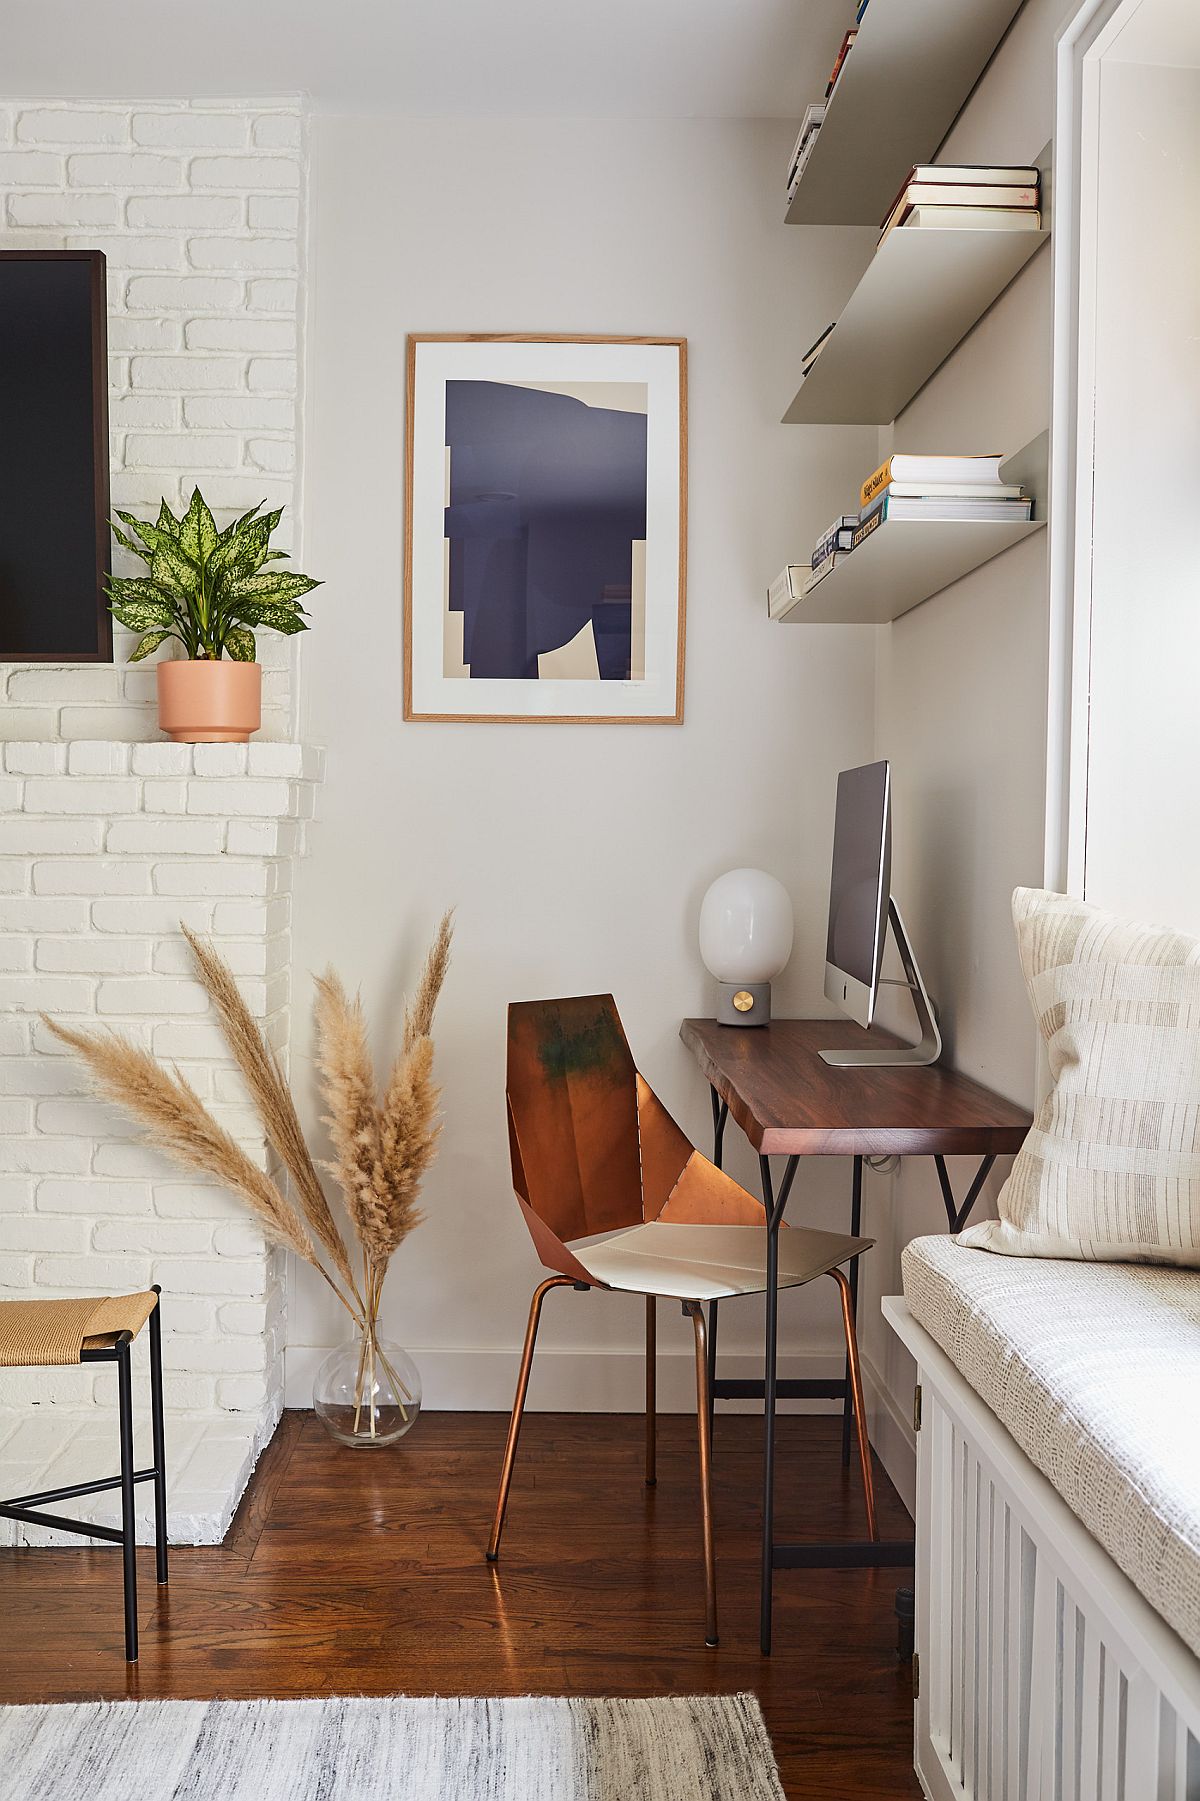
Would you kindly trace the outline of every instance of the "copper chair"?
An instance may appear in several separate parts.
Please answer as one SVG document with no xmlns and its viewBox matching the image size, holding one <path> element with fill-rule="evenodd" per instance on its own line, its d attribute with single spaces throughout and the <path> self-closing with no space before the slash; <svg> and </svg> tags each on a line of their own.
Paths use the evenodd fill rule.
<svg viewBox="0 0 1200 1801">
<path fill-rule="evenodd" d="M 612 995 L 604 995 L 511 1004 L 508 1014 L 507 1102 L 512 1173 L 516 1196 L 543 1265 L 554 1273 L 537 1287 L 532 1299 L 487 1558 L 497 1561 L 543 1301 L 556 1286 L 633 1292 L 646 1296 L 646 1482 L 655 1482 L 655 1337 L 657 1297 L 678 1299 L 694 1327 L 707 1645 L 718 1640 L 711 1491 L 711 1420 L 706 1332 L 701 1302 L 765 1291 L 765 1216 L 760 1202 L 695 1150 L 636 1070 Z M 839 1286 L 870 1537 L 877 1538 L 872 1475 L 849 1286 L 841 1266 L 870 1247 L 872 1240 L 785 1226 L 779 1238 L 779 1286 L 798 1286 L 828 1274 Z"/>
</svg>

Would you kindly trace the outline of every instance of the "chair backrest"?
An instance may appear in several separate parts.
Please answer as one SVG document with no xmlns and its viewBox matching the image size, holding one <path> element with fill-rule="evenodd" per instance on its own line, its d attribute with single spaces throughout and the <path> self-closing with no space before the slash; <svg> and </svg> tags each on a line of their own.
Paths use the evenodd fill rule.
<svg viewBox="0 0 1200 1801">
<path fill-rule="evenodd" d="M 636 1070 L 612 995 L 512 1003 L 508 1011 L 507 1091 L 514 1187 L 530 1212 L 562 1242 L 641 1223 L 643 1217 Z"/>
</svg>

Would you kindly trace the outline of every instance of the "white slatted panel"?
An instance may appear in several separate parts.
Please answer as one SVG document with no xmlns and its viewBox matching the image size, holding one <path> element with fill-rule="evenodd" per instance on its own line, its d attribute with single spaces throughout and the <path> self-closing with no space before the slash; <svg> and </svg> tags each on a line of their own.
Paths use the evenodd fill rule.
<svg viewBox="0 0 1200 1801">
<path fill-rule="evenodd" d="M 1097 1601 L 1038 1542 L 1036 1524 L 1005 1488 L 986 1458 L 925 1384 L 918 1492 L 918 1644 L 921 1652 L 922 1693 L 917 1712 L 917 1763 L 932 1801 L 1200 1801 L 1200 1741 L 1147 1679 Z"/>
</svg>

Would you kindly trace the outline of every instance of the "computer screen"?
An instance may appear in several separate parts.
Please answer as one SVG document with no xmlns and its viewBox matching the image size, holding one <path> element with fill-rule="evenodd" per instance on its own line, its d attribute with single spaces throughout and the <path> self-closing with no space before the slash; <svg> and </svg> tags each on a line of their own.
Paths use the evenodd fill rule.
<svg viewBox="0 0 1200 1801">
<path fill-rule="evenodd" d="M 862 1025 L 869 1025 L 873 1015 L 881 963 L 890 892 L 890 774 L 887 760 L 842 772 L 838 777 L 827 942 L 825 994 Z"/>
</svg>

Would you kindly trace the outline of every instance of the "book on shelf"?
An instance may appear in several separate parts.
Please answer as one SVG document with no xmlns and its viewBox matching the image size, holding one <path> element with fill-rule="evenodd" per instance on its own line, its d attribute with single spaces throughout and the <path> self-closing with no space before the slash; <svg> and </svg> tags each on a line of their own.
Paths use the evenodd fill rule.
<svg viewBox="0 0 1200 1801">
<path fill-rule="evenodd" d="M 984 207 L 949 205 L 918 205 L 893 220 L 883 231 L 881 241 L 896 227 L 907 230 L 917 228 L 932 229 L 1037 231 L 1041 229 L 1041 212 L 1035 208 L 1010 209 L 1003 207 Z"/>
<path fill-rule="evenodd" d="M 839 549 L 849 549 L 851 536 L 859 521 L 858 514 L 842 514 L 819 537 L 812 552 L 811 565 L 814 568 L 832 552 Z"/>
<path fill-rule="evenodd" d="M 858 516 L 856 523 L 860 521 L 863 513 L 876 503 L 881 496 L 889 495 L 896 498 L 921 498 L 933 500 L 948 499 L 1022 499 L 1024 494 L 1019 484 L 961 483 L 946 483 L 893 481 L 877 492 Z"/>
<path fill-rule="evenodd" d="M 856 24 L 861 24 L 862 20 L 868 9 L 871 0 L 860 0 L 856 12 Z"/>
<path fill-rule="evenodd" d="M 881 224 L 881 233 L 885 236 L 895 225 L 904 221 L 914 208 L 955 207 L 970 206 L 1007 211 L 1020 210 L 1037 210 L 1039 202 L 1039 189 L 1035 187 L 997 187 L 924 183 L 909 183 L 901 192 Z"/>
<path fill-rule="evenodd" d="M 852 553 L 888 520 L 924 520 L 941 523 L 967 522 L 1028 521 L 1032 514 L 1032 499 L 1010 499 L 892 497 L 886 494 L 864 516 L 853 537 Z"/>
<path fill-rule="evenodd" d="M 767 591 L 768 613 L 770 619 L 783 617 L 802 596 L 805 584 L 809 578 L 811 570 L 801 565 L 788 565 L 771 583 Z"/>
<path fill-rule="evenodd" d="M 812 148 L 825 114 L 825 102 L 809 105 L 804 115 L 798 135 L 789 158 L 788 169 L 788 188 L 790 194 L 798 180 Z"/>
<path fill-rule="evenodd" d="M 1025 167 L 1003 168 L 974 167 L 967 165 L 913 165 L 881 220 L 881 231 L 884 235 L 916 206 L 981 206 L 1007 209 L 1038 209 L 1040 202 L 1040 177 L 1037 170 Z"/>
<path fill-rule="evenodd" d="M 911 168 L 902 185 L 933 183 L 960 185 L 1035 187 L 1041 182 L 1039 170 L 1032 166 L 946 165 L 917 165 Z"/>
<path fill-rule="evenodd" d="M 833 93 L 846 62 L 847 57 L 852 49 L 857 36 L 857 27 L 847 30 L 834 63 L 826 90 L 825 99 L 829 100 Z"/>
<path fill-rule="evenodd" d="M 850 554 L 850 548 L 834 550 L 811 569 L 803 586 L 801 598 L 811 593 L 834 569 L 847 560 Z"/>
<path fill-rule="evenodd" d="M 913 453 L 892 453 L 863 483 L 860 490 L 860 504 L 864 509 L 894 480 L 908 483 L 933 482 L 942 485 L 963 483 L 993 486 L 1000 484 L 1001 455 L 924 455 Z"/>
</svg>

